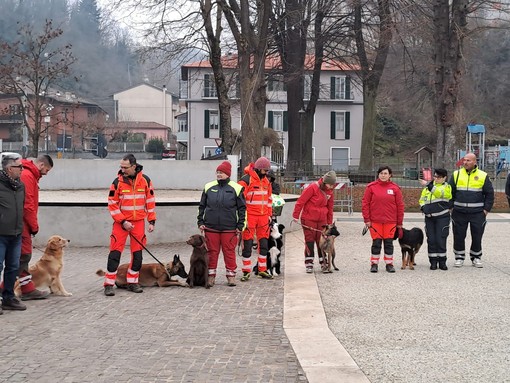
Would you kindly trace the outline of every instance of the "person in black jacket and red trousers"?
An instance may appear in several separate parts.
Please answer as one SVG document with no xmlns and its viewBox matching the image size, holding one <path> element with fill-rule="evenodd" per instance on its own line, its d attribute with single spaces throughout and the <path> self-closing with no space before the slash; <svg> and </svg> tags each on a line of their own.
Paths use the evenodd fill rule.
<svg viewBox="0 0 510 383">
<path fill-rule="evenodd" d="M 206 184 L 202 193 L 197 220 L 199 229 L 204 232 L 208 254 L 209 270 L 208 284 L 211 288 L 215 283 L 216 271 L 220 249 L 223 253 L 228 286 L 236 286 L 235 277 L 237 267 L 235 249 L 240 235 L 244 227 L 246 211 L 246 205 L 242 186 L 230 180 L 231 172 L 231 163 L 225 160 L 216 169 L 216 180 Z"/>
</svg>

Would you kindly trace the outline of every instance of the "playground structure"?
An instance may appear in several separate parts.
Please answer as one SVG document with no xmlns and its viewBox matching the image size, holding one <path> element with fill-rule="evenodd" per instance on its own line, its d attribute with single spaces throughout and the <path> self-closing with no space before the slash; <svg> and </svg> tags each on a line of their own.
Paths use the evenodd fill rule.
<svg viewBox="0 0 510 383">
<path fill-rule="evenodd" d="M 510 164 L 510 139 L 508 145 L 508 146 L 497 145 L 493 147 L 486 147 L 486 143 L 485 139 L 486 129 L 484 125 L 478 124 L 469 124 L 466 128 L 466 150 L 458 150 L 458 161 L 457 165 L 460 166 L 462 159 L 466 153 L 471 152 L 477 156 L 479 168 L 484 170 L 497 176 L 504 170 L 508 171 Z"/>
</svg>

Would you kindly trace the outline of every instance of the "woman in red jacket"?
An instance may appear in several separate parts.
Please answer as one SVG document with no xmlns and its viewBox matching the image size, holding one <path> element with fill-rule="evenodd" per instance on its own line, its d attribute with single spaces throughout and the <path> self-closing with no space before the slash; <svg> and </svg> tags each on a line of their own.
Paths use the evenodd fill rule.
<svg viewBox="0 0 510 383">
<path fill-rule="evenodd" d="M 362 202 L 362 213 L 365 224 L 369 229 L 373 241 L 371 249 L 371 267 L 370 271 L 374 273 L 378 272 L 378 265 L 382 247 L 384 246 L 384 260 L 386 264 L 386 271 L 393 273 L 396 271 L 393 265 L 393 241 L 395 230 L 402 227 L 404 212 L 404 204 L 402 194 L 399 186 L 391 181 L 392 171 L 389 166 L 383 166 L 378 169 L 378 179 L 367 185 Z"/>
<path fill-rule="evenodd" d="M 319 261 L 322 267 L 323 263 L 323 255 L 319 247 L 319 242 L 323 226 L 333 222 L 333 192 L 336 182 L 336 173 L 333 171 L 329 171 L 322 178 L 308 186 L 297 200 L 293 213 L 293 219 L 297 222 L 300 218 L 305 240 L 305 267 L 307 273 L 313 273 L 314 251 L 314 242 L 317 246 Z"/>
</svg>

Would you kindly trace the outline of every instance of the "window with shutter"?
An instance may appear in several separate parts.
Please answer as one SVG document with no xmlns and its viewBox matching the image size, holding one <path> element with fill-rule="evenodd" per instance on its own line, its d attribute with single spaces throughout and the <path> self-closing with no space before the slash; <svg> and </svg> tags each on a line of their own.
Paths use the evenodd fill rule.
<svg viewBox="0 0 510 383">
<path fill-rule="evenodd" d="M 214 77 L 212 74 L 204 74 L 204 89 L 203 91 L 204 97 L 217 97 L 216 84 L 215 86 Z"/>
<path fill-rule="evenodd" d="M 204 113 L 204 138 L 209 138 L 209 110 L 205 110 Z"/>
<path fill-rule="evenodd" d="M 347 89 L 347 78 L 344 76 L 333 76 L 335 77 L 331 77 L 331 99 L 340 100 L 349 99 L 349 98 L 346 93 Z M 350 87 L 350 79 L 349 81 L 349 89 Z"/>
<path fill-rule="evenodd" d="M 331 139 L 343 140 L 350 139 L 350 112 L 336 112 L 334 110 L 331 114 Z"/>
</svg>

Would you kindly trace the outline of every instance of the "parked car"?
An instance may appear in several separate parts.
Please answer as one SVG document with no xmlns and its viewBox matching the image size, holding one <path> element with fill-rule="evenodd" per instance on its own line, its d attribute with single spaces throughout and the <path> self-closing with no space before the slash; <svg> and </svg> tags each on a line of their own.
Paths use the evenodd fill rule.
<svg viewBox="0 0 510 383">
<path fill-rule="evenodd" d="M 271 170 L 276 173 L 278 174 L 278 173 L 283 176 L 285 169 L 284 165 L 273 161 L 270 161 L 271 166 Z"/>
<path fill-rule="evenodd" d="M 176 160 L 176 156 L 177 152 L 175 149 L 164 149 L 162 152 L 162 159 L 167 160 Z"/>
</svg>

